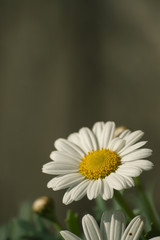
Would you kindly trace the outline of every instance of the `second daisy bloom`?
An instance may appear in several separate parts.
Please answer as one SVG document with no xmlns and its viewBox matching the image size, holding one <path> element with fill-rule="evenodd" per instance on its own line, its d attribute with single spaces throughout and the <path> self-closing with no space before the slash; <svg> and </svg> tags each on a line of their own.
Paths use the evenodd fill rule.
<svg viewBox="0 0 160 240">
<path fill-rule="evenodd" d="M 132 132 L 127 129 L 120 133 L 118 137 L 114 137 L 115 129 L 115 122 L 96 122 L 91 130 L 88 128 L 81 128 L 78 133 L 74 133 L 69 136 L 68 139 L 58 139 L 55 143 L 55 147 L 58 151 L 53 151 L 50 156 L 53 161 L 48 163 L 43 166 L 43 172 L 50 174 L 57 175 L 48 183 L 48 187 L 56 191 L 57 190 L 68 188 L 63 198 L 63 203 L 68 204 L 74 201 L 78 201 L 86 195 L 90 200 L 97 197 L 100 194 L 104 200 L 112 198 L 114 189 L 119 190 L 125 189 L 134 186 L 134 182 L 132 178 L 140 175 L 143 170 L 150 170 L 153 165 L 149 160 L 143 160 L 152 154 L 152 150 L 145 148 L 140 148 L 147 142 L 143 141 L 138 142 L 143 137 L 143 132 L 139 130 Z"/>
<path fill-rule="evenodd" d="M 92 216 L 88 214 L 83 217 L 82 222 L 83 229 L 85 237 L 88 240 L 139 240 L 140 237 L 144 227 L 144 218 L 141 216 L 137 216 L 134 218 L 132 220 L 126 228 L 126 222 L 124 214 L 120 211 L 116 211 L 112 214 L 109 212 L 104 212 L 101 219 L 100 228 L 98 225 L 96 221 Z M 61 234 L 65 240 L 83 240 L 74 234 L 68 231 L 60 231 Z"/>
</svg>

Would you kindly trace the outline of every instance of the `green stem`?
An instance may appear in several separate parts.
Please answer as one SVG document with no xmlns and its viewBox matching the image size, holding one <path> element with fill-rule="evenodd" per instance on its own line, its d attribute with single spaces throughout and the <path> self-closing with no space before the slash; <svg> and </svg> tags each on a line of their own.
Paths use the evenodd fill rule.
<svg viewBox="0 0 160 240">
<path fill-rule="evenodd" d="M 135 178 L 135 180 L 136 186 L 139 192 L 141 199 L 143 202 L 145 209 L 145 213 L 146 211 L 147 216 L 151 223 L 153 223 L 154 226 L 158 229 L 159 229 L 159 225 L 155 216 L 154 211 L 152 208 L 152 207 L 145 191 L 140 181 L 140 178 L 136 177 L 138 178 Z"/>
<path fill-rule="evenodd" d="M 53 212 L 48 212 L 48 214 L 47 212 L 45 216 L 44 214 L 44 217 L 52 222 L 55 229 L 58 233 L 60 233 L 58 232 L 62 230 L 62 228 L 56 217 L 54 216 Z"/>
<path fill-rule="evenodd" d="M 122 208 L 130 219 L 134 218 L 135 215 L 133 213 L 131 209 L 128 204 L 122 196 L 119 191 L 115 191 L 114 195 L 115 197 L 115 199 L 117 202 Z"/>
<path fill-rule="evenodd" d="M 55 228 L 57 231 L 58 232 L 60 232 L 62 229 L 59 223 L 57 222 L 53 222 L 53 224 Z"/>
</svg>

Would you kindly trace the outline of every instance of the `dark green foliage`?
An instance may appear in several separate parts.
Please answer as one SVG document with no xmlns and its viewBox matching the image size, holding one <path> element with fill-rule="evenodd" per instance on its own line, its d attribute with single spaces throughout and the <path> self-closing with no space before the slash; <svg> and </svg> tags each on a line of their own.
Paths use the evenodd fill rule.
<svg viewBox="0 0 160 240">
<path fill-rule="evenodd" d="M 155 237 L 160 236 L 160 230 L 158 230 L 153 226 L 155 225 L 151 225 L 151 229 L 145 236 L 146 239 L 150 239 Z"/>
<path fill-rule="evenodd" d="M 41 217 L 34 213 L 32 213 L 31 206 L 29 203 L 24 203 L 20 208 L 20 212 L 18 217 L 13 219 L 8 223 L 0 227 L 0 239 L 5 240 L 57 240 L 59 239 L 58 235 L 53 233 L 53 227 L 51 222 L 45 220 Z"/>
<path fill-rule="evenodd" d="M 69 231 L 70 231 L 78 236 L 80 236 L 80 232 L 78 218 L 78 214 L 73 212 L 72 210 L 68 210 L 66 220 L 65 219 L 67 227 Z"/>
</svg>

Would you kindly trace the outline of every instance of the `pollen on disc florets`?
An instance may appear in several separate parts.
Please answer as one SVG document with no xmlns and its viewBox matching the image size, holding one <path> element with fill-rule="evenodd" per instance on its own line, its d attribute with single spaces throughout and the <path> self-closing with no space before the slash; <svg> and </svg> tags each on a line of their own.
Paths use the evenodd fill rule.
<svg viewBox="0 0 160 240">
<path fill-rule="evenodd" d="M 112 151 L 108 149 L 103 149 L 103 148 L 100 150 L 90 152 L 86 155 L 81 160 L 79 171 L 79 172 L 87 178 L 91 180 L 96 180 L 100 178 L 103 179 L 111 173 L 116 171 L 121 163 L 121 160 L 118 154 L 114 151 Z"/>
</svg>

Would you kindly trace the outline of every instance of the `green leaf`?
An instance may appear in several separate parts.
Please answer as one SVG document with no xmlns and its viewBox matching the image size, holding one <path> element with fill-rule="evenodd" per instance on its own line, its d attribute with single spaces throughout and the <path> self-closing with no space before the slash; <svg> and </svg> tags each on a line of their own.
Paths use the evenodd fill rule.
<svg viewBox="0 0 160 240">
<path fill-rule="evenodd" d="M 150 239 L 155 237 L 160 236 L 160 231 L 157 230 L 154 226 L 153 224 L 151 227 L 151 231 L 148 232 L 145 236 L 146 239 Z"/>
<path fill-rule="evenodd" d="M 49 231 L 45 226 L 40 228 L 38 227 L 37 229 L 37 226 L 35 222 L 33 224 L 27 221 L 20 219 L 15 219 L 11 221 L 11 229 L 10 236 L 9 240 L 55 240 L 56 238 L 53 233 L 49 232 Z"/>
<path fill-rule="evenodd" d="M 157 210 L 156 209 L 155 203 L 154 201 L 154 197 L 153 197 L 154 195 L 155 183 L 151 181 L 148 185 L 148 187 L 146 189 L 146 194 L 148 198 L 152 208 L 154 214 L 156 219 L 159 226 L 159 229 L 158 229 L 160 232 L 160 217 Z"/>
<path fill-rule="evenodd" d="M 73 212 L 72 210 L 68 210 L 67 215 L 65 222 L 66 222 L 67 226 L 70 231 L 78 236 L 80 236 L 80 231 L 79 227 L 78 214 Z"/>
<path fill-rule="evenodd" d="M 11 239 L 15 240 L 19 238 L 22 238 L 26 236 L 29 237 L 34 237 L 36 235 L 36 231 L 33 225 L 30 223 L 24 220 L 20 219 L 13 219 L 11 222 L 11 234 L 12 238 Z"/>
<path fill-rule="evenodd" d="M 0 239 L 5 240 L 58 240 L 62 239 L 59 233 L 59 231 L 56 235 L 53 230 L 53 223 L 36 214 L 32 212 L 32 208 L 30 203 L 26 202 L 25 203 L 21 205 L 19 213 L 19 218 L 15 218 L 10 221 L 6 224 L 0 227 Z"/>
<path fill-rule="evenodd" d="M 48 223 L 47 225 L 48 221 L 44 219 L 37 214 L 33 214 L 32 218 L 33 220 L 34 226 L 35 224 L 36 231 L 41 232 L 48 232 L 48 228 L 47 228 L 49 224 Z M 51 225 L 50 223 L 50 225 L 49 228 Z"/>
<path fill-rule="evenodd" d="M 144 216 L 146 219 L 145 225 L 145 229 L 146 231 L 150 231 L 151 227 L 151 224 L 155 226 L 153 227 L 160 231 L 160 218 L 156 209 L 153 196 L 154 188 L 155 185 L 153 181 L 151 181 L 147 183 L 147 187 L 144 188 L 142 184 L 141 183 L 140 178 L 135 178 L 136 186 L 138 190 L 138 196 L 137 194 L 131 195 L 133 196 L 129 198 L 132 200 L 135 206 L 135 203 L 140 211 L 140 214 Z"/>
</svg>

